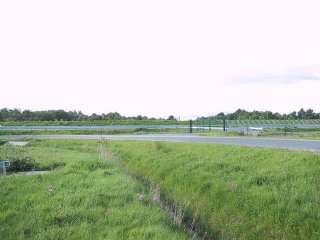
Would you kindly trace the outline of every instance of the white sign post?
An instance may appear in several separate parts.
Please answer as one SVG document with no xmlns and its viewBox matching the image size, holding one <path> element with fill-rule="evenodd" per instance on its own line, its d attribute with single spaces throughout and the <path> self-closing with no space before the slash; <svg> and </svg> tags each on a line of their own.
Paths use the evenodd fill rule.
<svg viewBox="0 0 320 240">
<path fill-rule="evenodd" d="M 7 169 L 10 165 L 10 162 L 8 161 L 2 161 L 4 162 L 0 162 L 0 170 L 2 167 L 3 171 L 3 174 L 6 175 L 6 167 Z"/>
</svg>

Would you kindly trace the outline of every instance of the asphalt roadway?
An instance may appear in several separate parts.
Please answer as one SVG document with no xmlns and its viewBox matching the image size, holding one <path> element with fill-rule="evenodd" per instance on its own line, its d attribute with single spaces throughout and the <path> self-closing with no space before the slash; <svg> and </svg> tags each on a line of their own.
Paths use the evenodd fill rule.
<svg viewBox="0 0 320 240">
<path fill-rule="evenodd" d="M 134 140 L 157 141 L 180 142 L 209 143 L 228 144 L 250 146 L 258 147 L 277 148 L 296 150 L 306 150 L 311 151 L 320 152 L 320 140 L 310 140 L 290 139 L 268 138 L 239 137 L 210 137 L 200 136 L 193 134 L 149 134 L 145 135 L 10 135 L 0 136 L 0 138 L 11 140 L 20 139 L 94 139 L 99 140 L 103 139 L 108 140 Z"/>
</svg>

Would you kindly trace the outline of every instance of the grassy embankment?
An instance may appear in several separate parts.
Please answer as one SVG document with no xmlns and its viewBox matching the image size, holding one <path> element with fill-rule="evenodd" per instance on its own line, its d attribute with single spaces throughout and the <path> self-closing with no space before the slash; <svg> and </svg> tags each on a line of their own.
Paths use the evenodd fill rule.
<svg viewBox="0 0 320 240">
<path fill-rule="evenodd" d="M 66 126 L 70 127 L 75 126 L 115 126 L 113 125 L 123 126 L 127 125 L 131 126 L 135 126 L 135 128 L 111 129 L 92 129 L 87 128 L 79 129 L 40 129 L 42 130 L 34 129 L 22 130 L 18 129 L 12 130 L 0 129 L 0 135 L 56 135 L 60 134 L 69 135 L 92 135 L 115 134 L 136 134 L 159 133 L 184 133 L 189 130 L 184 128 L 174 127 L 168 128 L 168 125 L 173 125 L 177 126 L 186 124 L 186 121 L 166 120 L 157 120 L 159 119 L 151 120 L 131 120 L 97 121 L 36 121 L 8 122 L 0 122 L 0 126 L 30 126 L 28 127 L 37 126 Z M 156 125 L 159 127 L 155 128 L 150 127 L 152 125 Z"/>
<path fill-rule="evenodd" d="M 266 129 L 264 132 L 263 136 L 284 136 L 289 138 L 304 139 L 320 139 L 320 128 L 318 127 L 309 128 L 305 127 L 301 128 L 295 127 L 288 127 L 286 128 L 274 128 Z"/>
<path fill-rule="evenodd" d="M 106 120 L 84 121 L 16 121 L 0 122 L 0 126 L 55 126 L 94 126 L 117 125 L 177 125 L 181 124 L 183 125 L 187 124 L 187 121 L 167 120 L 154 119 L 154 120 L 150 119 L 144 120 L 145 119 L 139 120 L 129 119 L 127 120 Z"/>
<path fill-rule="evenodd" d="M 163 133 L 184 133 L 188 130 L 181 128 L 170 128 L 156 129 L 140 128 L 136 128 L 134 129 L 106 129 L 108 130 L 100 129 L 84 129 L 68 130 L 64 129 L 58 130 L 0 130 L 0 136 L 9 135 L 106 135 L 129 134 L 140 134 Z"/>
<path fill-rule="evenodd" d="M 320 155 L 315 153 L 303 152 L 223 145 L 187 143 L 174 143 L 123 141 L 109 142 L 109 148 L 133 171 L 146 180 L 158 184 L 164 197 L 173 201 L 183 209 L 186 205 L 185 219 L 189 219 L 189 223 L 196 216 L 195 225 L 209 236 L 215 239 L 320 239 Z"/>
<path fill-rule="evenodd" d="M 21 175 L 13 175 L 5 177 L 0 174 L 0 194 L 1 198 L 0 211 L 0 239 L 133 239 L 190 239 L 190 237 L 175 225 L 166 212 L 152 200 L 152 196 L 148 188 L 129 175 L 117 164 L 111 161 L 113 156 L 103 151 L 103 144 L 96 141 L 53 140 L 48 141 L 34 141 L 30 146 L 21 148 L 5 146 L 0 146 L 0 155 L 2 159 L 19 156 L 28 156 L 34 159 L 42 169 L 53 169 L 48 174 L 27 176 Z"/>
<path fill-rule="evenodd" d="M 265 129 L 261 132 L 249 132 L 248 136 L 246 132 L 226 131 L 227 132 L 219 131 L 214 131 L 216 130 L 206 132 L 202 131 L 195 132 L 202 136 L 224 137 L 241 136 L 251 137 L 268 138 L 277 138 L 300 139 L 320 140 L 320 128 L 305 128 L 289 127 L 285 130 L 284 128 L 273 128 Z"/>
</svg>

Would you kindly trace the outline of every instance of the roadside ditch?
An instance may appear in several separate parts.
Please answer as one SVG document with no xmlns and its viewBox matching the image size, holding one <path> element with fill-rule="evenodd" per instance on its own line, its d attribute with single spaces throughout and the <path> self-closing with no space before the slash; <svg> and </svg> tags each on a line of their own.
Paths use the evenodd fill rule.
<svg viewBox="0 0 320 240">
<path fill-rule="evenodd" d="M 197 213 L 193 213 L 188 207 L 190 203 L 179 204 L 174 201 L 168 194 L 161 190 L 160 186 L 157 184 L 148 180 L 141 176 L 133 172 L 124 164 L 107 148 L 107 144 L 106 140 L 101 140 L 103 141 L 99 141 L 98 156 L 109 160 L 121 167 L 126 174 L 136 179 L 142 183 L 149 192 L 147 193 L 141 193 L 137 194 L 137 198 L 142 201 L 143 201 L 146 195 L 150 194 L 152 201 L 162 207 L 169 215 L 177 226 L 181 229 L 189 234 L 192 239 L 201 240 L 205 240 L 216 239 L 219 235 L 218 233 L 213 235 L 209 234 L 204 228 L 205 224 L 201 222 L 198 218 Z"/>
</svg>

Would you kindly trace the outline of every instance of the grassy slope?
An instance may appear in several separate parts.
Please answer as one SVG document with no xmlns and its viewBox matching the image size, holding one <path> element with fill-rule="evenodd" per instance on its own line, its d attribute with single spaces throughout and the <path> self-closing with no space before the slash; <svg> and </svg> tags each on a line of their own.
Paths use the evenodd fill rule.
<svg viewBox="0 0 320 240">
<path fill-rule="evenodd" d="M 179 128 L 157 129 L 137 128 L 135 129 L 114 129 L 116 130 L 110 129 L 106 130 L 100 129 L 88 129 L 66 130 L 65 129 L 59 130 L 1 130 L 0 132 L 0 136 L 3 135 L 101 135 L 108 134 L 112 135 L 123 134 L 137 134 L 160 133 L 184 133 L 188 130 Z"/>
<path fill-rule="evenodd" d="M 44 167 L 61 166 L 48 174 L 36 176 L 14 176 L 4 177 L 0 174 L 0 194 L 1 198 L 0 211 L 0 239 L 130 239 L 190 239 L 186 234 L 178 230 L 166 213 L 152 201 L 147 189 L 135 179 L 125 174 L 121 168 L 114 163 L 98 155 L 98 149 L 100 153 L 103 146 L 95 141 L 49 140 L 47 141 L 36 141 L 30 146 L 25 148 L 25 154 L 31 156 Z M 144 200 L 138 199 L 137 194 L 144 194 Z M 9 147 L 1 146 L 0 155 L 2 150 Z"/>
<path fill-rule="evenodd" d="M 185 124 L 189 123 L 187 121 L 165 120 L 157 119 L 153 120 L 149 119 L 145 120 L 146 119 L 140 120 L 129 119 L 125 120 L 106 120 L 84 121 L 22 121 L 0 122 L 0 126 L 55 126 L 94 126 L 115 125 L 158 125 Z"/>
<path fill-rule="evenodd" d="M 181 205 L 189 203 L 187 215 L 198 215 L 197 221 L 210 235 L 219 239 L 320 239 L 320 211 L 319 207 L 320 199 L 320 155 L 312 153 L 245 147 L 208 144 L 142 142 L 134 141 L 118 141 L 109 143 L 110 149 L 115 152 L 120 159 L 139 175 L 150 181 L 159 183 L 161 190 Z"/>
<path fill-rule="evenodd" d="M 270 131 L 266 131 L 261 135 L 256 134 L 250 135 L 240 134 L 242 133 L 236 132 L 231 132 L 233 131 L 225 132 L 219 131 L 203 132 L 199 131 L 198 134 L 201 136 L 223 137 L 228 137 L 232 136 L 241 137 L 241 136 L 248 137 L 270 138 L 274 138 L 293 139 L 300 139 L 319 140 L 320 138 L 320 132 L 319 130 L 311 131 L 303 131 L 303 129 L 302 128 L 300 132 L 296 131 L 297 132 L 287 132 L 285 136 L 284 131 L 274 132 Z"/>
</svg>

